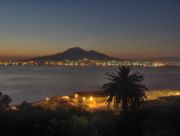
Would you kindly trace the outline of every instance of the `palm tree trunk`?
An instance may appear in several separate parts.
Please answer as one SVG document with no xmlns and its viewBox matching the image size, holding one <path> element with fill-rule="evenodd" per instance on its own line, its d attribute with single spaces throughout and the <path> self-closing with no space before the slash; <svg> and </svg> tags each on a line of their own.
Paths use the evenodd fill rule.
<svg viewBox="0 0 180 136">
<path fill-rule="evenodd" d="M 127 112 L 128 110 L 127 99 L 123 99 L 122 102 L 122 112 Z"/>
</svg>

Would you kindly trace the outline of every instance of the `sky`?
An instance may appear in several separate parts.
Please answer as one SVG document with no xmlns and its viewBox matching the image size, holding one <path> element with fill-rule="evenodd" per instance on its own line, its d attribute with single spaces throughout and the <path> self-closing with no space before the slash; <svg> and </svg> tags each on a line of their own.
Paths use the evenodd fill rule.
<svg viewBox="0 0 180 136">
<path fill-rule="evenodd" d="M 180 57 L 180 0 L 0 0 L 0 59 L 16 59 L 36 56 L 40 56 L 52 54 L 60 52 L 72 47 L 80 47 L 87 50 L 96 50 L 114 57 L 123 58 L 145 58 L 168 57 Z"/>
</svg>

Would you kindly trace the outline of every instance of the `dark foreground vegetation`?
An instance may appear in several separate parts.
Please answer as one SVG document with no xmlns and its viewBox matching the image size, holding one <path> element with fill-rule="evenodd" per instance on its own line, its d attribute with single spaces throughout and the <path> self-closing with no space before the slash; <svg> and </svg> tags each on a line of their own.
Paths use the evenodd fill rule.
<svg viewBox="0 0 180 136">
<path fill-rule="evenodd" d="M 54 111 L 50 110 L 44 109 L 40 107 L 33 108 L 27 105 L 23 107 L 17 111 L 7 110 L 0 110 L 0 128 L 1 136 L 10 136 L 14 135 L 21 136 L 180 136 L 180 101 L 175 104 L 170 106 L 165 105 L 143 108 L 138 111 L 134 112 L 130 112 L 117 115 L 109 111 L 103 111 L 89 112 L 82 109 L 74 108 L 67 109 L 65 106 Z"/>
</svg>

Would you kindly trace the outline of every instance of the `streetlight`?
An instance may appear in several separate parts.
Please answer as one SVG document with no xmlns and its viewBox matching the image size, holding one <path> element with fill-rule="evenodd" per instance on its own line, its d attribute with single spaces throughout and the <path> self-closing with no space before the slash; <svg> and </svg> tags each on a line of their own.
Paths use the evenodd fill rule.
<svg viewBox="0 0 180 136">
<path fill-rule="evenodd" d="M 75 94 L 75 98 L 77 99 L 78 98 L 78 94 Z"/>
<path fill-rule="evenodd" d="M 89 99 L 91 102 L 94 100 L 93 96 L 90 96 Z"/>
</svg>

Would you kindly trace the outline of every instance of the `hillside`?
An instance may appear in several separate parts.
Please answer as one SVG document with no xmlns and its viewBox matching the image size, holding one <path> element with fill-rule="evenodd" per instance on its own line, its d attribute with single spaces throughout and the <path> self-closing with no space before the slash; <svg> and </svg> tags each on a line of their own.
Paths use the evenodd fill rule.
<svg viewBox="0 0 180 136">
<path fill-rule="evenodd" d="M 47 56 L 43 56 L 29 59 L 29 60 L 40 61 L 53 61 L 68 60 L 66 59 L 71 60 L 78 60 L 84 58 L 92 59 L 97 60 L 118 60 L 117 58 L 111 57 L 102 53 L 100 53 L 96 51 L 92 50 L 88 51 L 82 49 L 78 47 L 74 47 L 76 48 L 71 48 L 63 52 L 52 55 Z"/>
</svg>

